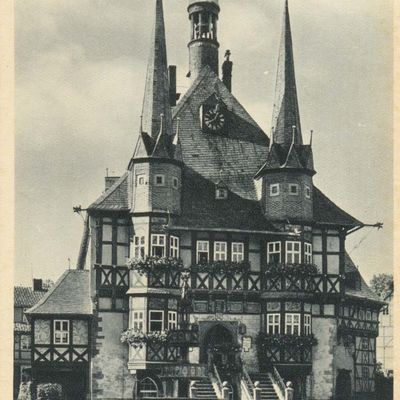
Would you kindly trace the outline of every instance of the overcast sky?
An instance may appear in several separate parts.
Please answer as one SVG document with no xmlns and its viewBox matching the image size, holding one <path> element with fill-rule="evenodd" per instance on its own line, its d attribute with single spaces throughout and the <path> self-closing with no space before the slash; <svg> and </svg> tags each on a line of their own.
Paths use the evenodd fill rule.
<svg viewBox="0 0 400 400">
<path fill-rule="evenodd" d="M 87 206 L 103 192 L 106 167 L 113 175 L 119 175 L 126 169 L 138 132 L 148 52 L 153 22 L 154 0 L 16 0 L 16 283 L 29 284 L 32 276 L 55 279 L 68 267 L 68 257 L 75 266 L 83 226 L 81 218 L 71 211 L 74 205 Z M 290 0 L 290 7 L 297 83 L 304 140 L 308 141 L 310 128 L 315 132 L 313 142 L 316 171 L 314 183 L 337 204 L 365 223 L 385 222 L 384 231 L 364 229 L 348 237 L 347 249 L 367 279 L 377 272 L 392 272 L 392 0 Z M 233 53 L 233 93 L 266 132 L 270 131 L 277 59 L 284 0 L 220 0 L 221 11 L 219 25 L 220 59 L 227 48 Z M 178 89 L 183 93 L 190 83 L 185 76 L 188 70 L 188 37 L 187 0 L 164 0 L 169 63 L 178 65 Z"/>
</svg>

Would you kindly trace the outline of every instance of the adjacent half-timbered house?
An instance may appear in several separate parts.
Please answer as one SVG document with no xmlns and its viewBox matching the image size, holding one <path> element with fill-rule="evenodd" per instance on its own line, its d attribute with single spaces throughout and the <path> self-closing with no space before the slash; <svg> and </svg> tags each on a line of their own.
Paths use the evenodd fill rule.
<svg viewBox="0 0 400 400">
<path fill-rule="evenodd" d="M 346 237 L 366 225 L 341 209 L 313 184 L 317 168 L 314 164 L 312 143 L 304 143 L 297 96 L 289 12 L 286 1 L 278 63 L 272 134 L 268 137 L 232 93 L 232 62 L 228 51 L 219 77 L 218 23 L 220 8 L 218 0 L 189 1 L 188 12 L 190 25 L 189 58 L 191 86 L 180 99 L 176 92 L 176 69 L 168 66 L 162 0 L 155 0 L 156 10 L 138 139 L 126 171 L 119 177 L 107 177 L 104 193 L 88 207 L 79 268 L 83 268 L 85 250 L 90 237 L 90 270 L 68 271 L 42 302 L 31 310 L 33 338 L 32 353 L 35 379 L 75 380 L 90 399 L 175 398 L 221 398 L 226 388 L 233 399 L 252 399 L 256 380 L 267 398 L 281 398 L 286 380 L 294 382 L 295 399 L 374 398 L 375 339 L 378 333 L 378 314 L 382 303 L 371 291 L 346 252 Z"/>
</svg>

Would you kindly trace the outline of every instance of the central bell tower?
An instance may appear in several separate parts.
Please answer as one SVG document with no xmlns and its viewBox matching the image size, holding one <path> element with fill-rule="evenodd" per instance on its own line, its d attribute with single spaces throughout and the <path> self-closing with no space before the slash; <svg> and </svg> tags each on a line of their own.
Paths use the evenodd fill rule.
<svg viewBox="0 0 400 400">
<path fill-rule="evenodd" d="M 203 67 L 207 65 L 218 75 L 219 64 L 218 61 L 218 54 L 219 44 L 217 38 L 217 24 L 220 8 L 217 0 L 189 0 L 188 10 L 190 23 L 190 41 L 188 45 L 189 49 L 189 65 L 190 69 L 188 75 L 194 80 L 199 74 Z"/>
</svg>

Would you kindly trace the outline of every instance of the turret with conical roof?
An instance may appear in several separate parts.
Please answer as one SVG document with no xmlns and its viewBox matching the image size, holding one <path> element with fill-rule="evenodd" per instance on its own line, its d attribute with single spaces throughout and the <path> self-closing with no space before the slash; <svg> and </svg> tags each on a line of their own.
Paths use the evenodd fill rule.
<svg viewBox="0 0 400 400">
<path fill-rule="evenodd" d="M 273 124 L 270 150 L 265 163 L 256 175 L 256 179 L 263 177 L 263 186 L 262 201 L 266 216 L 271 220 L 311 221 L 313 217 L 312 200 L 313 185 L 312 177 L 315 173 L 311 145 L 304 145 L 302 135 L 296 85 L 292 39 L 288 4 L 287 0 L 285 2 L 282 32 L 278 61 L 275 100 L 273 110 Z"/>
<path fill-rule="evenodd" d="M 166 42 L 162 0 L 156 0 L 155 21 L 148 65 L 141 121 L 138 137 L 133 156 L 128 167 L 130 175 L 130 183 L 132 196 L 131 207 L 133 213 L 156 212 L 180 213 L 180 191 L 182 175 L 179 141 L 175 144 L 173 138 L 172 115 L 171 111 Z"/>
</svg>

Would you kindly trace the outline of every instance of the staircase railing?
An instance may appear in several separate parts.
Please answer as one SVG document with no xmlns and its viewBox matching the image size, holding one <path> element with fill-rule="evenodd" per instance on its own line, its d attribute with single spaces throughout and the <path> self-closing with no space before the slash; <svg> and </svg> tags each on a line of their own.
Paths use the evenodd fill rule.
<svg viewBox="0 0 400 400">
<path fill-rule="evenodd" d="M 275 390 L 280 400 L 285 400 L 285 389 L 286 387 L 284 381 L 275 366 L 273 366 L 272 371 L 269 375 Z"/>
<path fill-rule="evenodd" d="M 243 365 L 242 373 L 241 386 L 242 392 L 247 399 L 248 400 L 253 400 L 254 392 L 254 385 L 245 367 Z"/>
<path fill-rule="evenodd" d="M 211 381 L 218 398 L 221 399 L 223 398 L 223 386 L 222 381 L 217 368 L 215 364 L 213 362 L 212 367 Z"/>
</svg>

